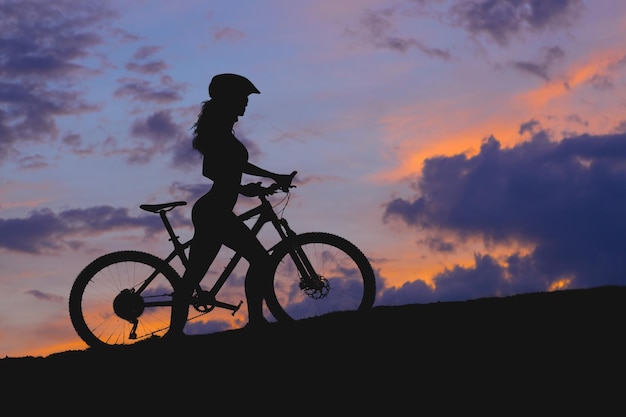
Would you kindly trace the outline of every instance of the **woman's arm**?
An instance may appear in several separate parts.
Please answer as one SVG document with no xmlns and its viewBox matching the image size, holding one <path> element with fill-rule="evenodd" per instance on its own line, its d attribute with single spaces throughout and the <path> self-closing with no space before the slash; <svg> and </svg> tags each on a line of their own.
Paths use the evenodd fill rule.
<svg viewBox="0 0 626 417">
<path fill-rule="evenodd" d="M 247 161 L 243 170 L 244 173 L 260 177 L 270 178 L 276 181 L 276 179 L 279 175 L 259 167 Z"/>
<path fill-rule="evenodd" d="M 285 189 L 290 186 L 294 176 L 296 175 L 297 171 L 294 171 L 290 174 L 279 174 L 266 170 L 255 165 L 249 162 L 248 161 L 244 167 L 243 172 L 247 174 L 262 177 L 269 178 L 275 181 L 280 187 Z"/>
</svg>

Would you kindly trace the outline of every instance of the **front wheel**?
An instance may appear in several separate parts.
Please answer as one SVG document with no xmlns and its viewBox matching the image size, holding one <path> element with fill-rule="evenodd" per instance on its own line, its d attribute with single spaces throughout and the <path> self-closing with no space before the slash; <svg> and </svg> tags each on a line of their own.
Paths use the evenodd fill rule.
<svg viewBox="0 0 626 417">
<path fill-rule="evenodd" d="M 154 336 L 162 336 L 169 330 L 174 289 L 180 279 L 178 273 L 168 264 L 154 255 L 136 251 L 122 251 L 106 254 L 96 259 L 83 269 L 76 279 L 70 292 L 69 303 L 69 310 L 71 322 L 77 333 L 89 346 L 95 348 L 119 345 L 127 345 Z"/>
<path fill-rule="evenodd" d="M 298 320 L 341 311 L 353 311 L 370 309 L 374 305 L 376 288 L 375 276 L 369 260 L 355 245 L 343 238 L 332 234 L 320 232 L 313 232 L 297 235 L 278 244 L 272 253 L 273 264 L 275 269 L 271 287 L 267 289 L 266 302 L 268 309 L 277 321 Z"/>
</svg>

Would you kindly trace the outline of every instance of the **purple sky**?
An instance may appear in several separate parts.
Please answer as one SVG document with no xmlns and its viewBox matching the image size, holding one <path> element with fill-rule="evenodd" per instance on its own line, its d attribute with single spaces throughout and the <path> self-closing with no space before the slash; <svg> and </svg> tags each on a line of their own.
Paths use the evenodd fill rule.
<svg viewBox="0 0 626 417">
<path fill-rule="evenodd" d="M 92 259 L 112 250 L 133 249 L 165 255 L 170 247 L 157 216 L 139 210 L 139 204 L 181 200 L 194 201 L 209 185 L 201 174 L 199 155 L 190 148 L 191 130 L 212 75 L 233 71 L 249 77 L 262 92 L 250 98 L 246 114 L 236 126 L 236 134 L 248 146 L 252 162 L 276 172 L 300 171 L 285 215 L 297 231 L 326 231 L 347 237 L 370 257 L 378 278 L 377 305 L 421 303 L 626 283 L 623 213 L 626 209 L 626 3 L 603 0 L 447 0 L 250 1 L 242 5 L 229 1 L 112 1 L 108 2 L 0 0 L 0 352 L 2 356 L 40 355 L 85 347 L 70 325 L 66 302 L 74 278 Z M 190 237 L 189 206 L 176 210 L 175 224 L 181 237 Z M 245 316 L 211 323 L 215 331 L 245 323 Z M 241 297 L 240 288 L 231 288 L 232 297 Z"/>
</svg>

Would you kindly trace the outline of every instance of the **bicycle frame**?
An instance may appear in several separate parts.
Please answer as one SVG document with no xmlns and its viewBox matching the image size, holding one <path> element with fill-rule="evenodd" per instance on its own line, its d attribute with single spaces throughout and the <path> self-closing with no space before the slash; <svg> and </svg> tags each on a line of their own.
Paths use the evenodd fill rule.
<svg viewBox="0 0 626 417">
<path fill-rule="evenodd" d="M 238 216 L 243 221 L 259 216 L 250 229 L 256 236 L 266 223 L 272 223 L 280 238 L 279 242 L 297 235 L 289 226 L 286 219 L 278 217 L 268 199 L 266 194 L 259 194 L 260 204 Z M 234 316 L 242 304 L 242 300 L 236 305 L 216 300 L 216 296 L 227 280 L 243 256 L 236 252 L 209 291 L 203 298 L 203 303 L 211 307 L 203 310 L 196 307 L 197 311 L 207 312 L 216 307 L 231 310 Z M 174 250 L 163 260 L 168 263 L 178 257 L 186 269 L 188 265 L 188 258 L 185 251 L 191 244 L 192 240 L 182 243 L 175 233 L 167 216 L 167 212 L 175 207 L 185 203 L 179 202 L 166 205 L 157 211 L 149 210 L 158 213 L 167 231 Z M 315 273 L 312 266 L 303 252 L 295 246 L 291 252 L 291 256 L 300 273 L 303 280 L 310 281 L 315 285 Z M 204 277 L 197 284 L 196 291 L 201 291 L 200 283 Z M 272 252 L 278 243 L 268 249 L 268 253 Z M 143 286 L 147 286 L 151 280 L 149 278 Z M 274 192 L 270 191 L 268 195 Z"/>
</svg>

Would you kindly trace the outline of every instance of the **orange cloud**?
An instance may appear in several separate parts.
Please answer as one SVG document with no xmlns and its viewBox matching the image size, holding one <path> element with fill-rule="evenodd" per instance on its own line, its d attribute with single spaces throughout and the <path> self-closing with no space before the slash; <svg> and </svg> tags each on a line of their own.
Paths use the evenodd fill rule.
<svg viewBox="0 0 626 417">
<path fill-rule="evenodd" d="M 624 103 L 618 94 L 603 94 L 599 90 L 590 95 L 591 81 L 598 76 L 605 76 L 610 79 L 617 65 L 624 56 L 623 51 L 605 50 L 573 66 L 561 80 L 543 84 L 536 88 L 511 95 L 489 93 L 479 94 L 460 94 L 458 98 L 442 100 L 431 100 L 401 107 L 379 121 L 383 128 L 383 139 L 387 158 L 396 162 L 394 167 L 374 174 L 370 179 L 379 182 L 400 180 L 420 174 L 425 159 L 439 155 L 451 155 L 463 153 L 472 155 L 479 151 L 481 140 L 493 134 L 503 146 L 511 146 L 526 139 L 519 134 L 519 125 L 534 119 L 542 122 L 542 127 L 550 130 L 557 140 L 564 133 L 584 130 L 597 133 L 610 132 L 622 118 Z"/>
<path fill-rule="evenodd" d="M 394 168 L 374 174 L 371 179 L 375 181 L 393 181 L 417 175 L 421 172 L 424 160 L 436 156 L 462 154 L 472 155 L 478 152 L 483 139 L 493 135 L 504 145 L 512 144 L 520 140 L 518 132 L 520 124 L 525 121 L 513 104 L 506 104 L 502 107 L 512 110 L 484 115 L 477 115 L 477 109 L 460 110 L 452 114 L 441 111 L 424 109 L 424 114 L 419 116 L 419 110 L 408 109 L 404 114 L 381 120 L 385 127 L 384 142 L 390 144 L 391 158 L 397 159 L 397 164 Z"/>
<path fill-rule="evenodd" d="M 602 71 L 607 65 L 607 58 L 599 60 L 594 60 L 574 68 L 569 76 L 564 80 L 560 80 L 545 84 L 534 90 L 521 94 L 521 98 L 529 108 L 541 109 L 554 100 L 562 97 L 569 93 L 574 89 L 589 81 L 595 75 Z"/>
<path fill-rule="evenodd" d="M 591 84 L 595 77 L 605 77 L 610 80 L 617 64 L 624 56 L 622 51 L 607 50 L 598 52 L 583 62 L 575 63 L 561 80 L 542 85 L 535 89 L 518 95 L 518 99 L 530 110 L 534 110 L 535 114 L 546 113 L 555 116 L 565 116 L 576 113 L 584 113 L 589 120 L 589 127 L 596 127 L 601 130 L 607 130 L 606 121 L 608 115 L 619 117 L 618 112 L 624 109 L 619 109 L 620 105 L 612 99 L 620 94 L 603 95 L 599 93 L 596 97 L 587 90 L 581 91 L 584 87 L 592 88 Z M 559 125 L 558 121 L 554 124 Z"/>
</svg>

